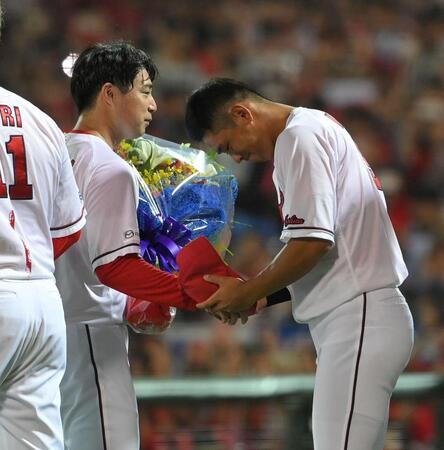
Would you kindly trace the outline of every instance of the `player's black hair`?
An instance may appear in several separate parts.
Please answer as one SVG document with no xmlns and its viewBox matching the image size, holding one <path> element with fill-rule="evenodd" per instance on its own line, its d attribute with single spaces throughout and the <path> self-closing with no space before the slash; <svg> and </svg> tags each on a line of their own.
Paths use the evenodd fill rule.
<svg viewBox="0 0 444 450">
<path fill-rule="evenodd" d="M 71 82 L 71 94 L 78 109 L 79 113 L 91 107 L 94 103 L 100 90 L 104 84 L 108 82 L 117 86 L 122 92 L 126 93 L 132 88 L 134 79 L 140 70 L 146 69 L 153 82 L 158 72 L 157 68 L 151 58 L 143 51 L 126 42 L 116 42 L 114 43 L 100 43 L 90 46 L 81 53 L 77 59 L 73 67 Z"/>
<path fill-rule="evenodd" d="M 219 111 L 221 107 L 229 102 L 249 98 L 253 98 L 260 101 L 268 100 L 263 95 L 252 89 L 242 82 L 227 78 L 214 78 L 192 93 L 188 99 L 186 105 L 185 122 L 187 131 L 191 139 L 201 141 L 204 135 L 208 131 L 215 131 Z"/>
</svg>

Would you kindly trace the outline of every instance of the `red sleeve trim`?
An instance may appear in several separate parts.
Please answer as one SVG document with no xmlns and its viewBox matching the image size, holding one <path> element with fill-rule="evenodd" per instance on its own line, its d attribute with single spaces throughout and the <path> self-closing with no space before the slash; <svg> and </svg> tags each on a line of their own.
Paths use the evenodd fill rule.
<svg viewBox="0 0 444 450">
<path fill-rule="evenodd" d="M 84 209 L 83 207 L 81 213 L 80 217 L 73 222 L 69 224 L 61 226 L 62 227 L 53 227 L 49 229 L 52 231 L 56 231 L 68 228 L 76 224 L 80 221 L 81 221 L 84 216 Z"/>
<path fill-rule="evenodd" d="M 97 137 L 97 132 L 96 132 L 93 130 L 86 130 L 74 129 L 72 130 L 67 131 L 64 133 L 71 134 L 80 134 L 93 135 Z"/>
<path fill-rule="evenodd" d="M 53 245 L 54 259 L 56 259 L 60 256 L 70 247 L 76 242 L 80 239 L 81 234 L 81 230 L 68 236 L 63 237 L 59 238 L 53 238 L 52 241 Z"/>
</svg>

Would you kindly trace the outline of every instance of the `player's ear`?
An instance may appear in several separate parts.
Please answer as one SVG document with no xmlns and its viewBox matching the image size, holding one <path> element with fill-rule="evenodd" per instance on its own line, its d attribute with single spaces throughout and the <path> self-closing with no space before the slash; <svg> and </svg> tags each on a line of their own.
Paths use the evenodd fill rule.
<svg viewBox="0 0 444 450">
<path fill-rule="evenodd" d="M 245 105 L 241 103 L 234 103 L 231 107 L 229 112 L 232 119 L 237 125 L 246 124 L 253 122 L 253 115 L 251 109 Z"/>
<path fill-rule="evenodd" d="M 107 105 L 108 104 L 112 104 L 114 100 L 114 91 L 115 87 L 112 83 L 106 82 L 102 87 L 100 94 Z"/>
</svg>

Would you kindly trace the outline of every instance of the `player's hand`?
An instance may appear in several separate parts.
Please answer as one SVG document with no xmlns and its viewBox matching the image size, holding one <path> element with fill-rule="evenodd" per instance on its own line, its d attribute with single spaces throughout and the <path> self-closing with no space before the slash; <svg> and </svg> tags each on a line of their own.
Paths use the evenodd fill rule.
<svg viewBox="0 0 444 450">
<path fill-rule="evenodd" d="M 225 277 L 214 275 L 205 275 L 204 280 L 219 285 L 219 289 L 210 297 L 206 301 L 196 304 L 197 309 L 202 309 L 214 314 L 219 312 L 238 313 L 246 311 L 254 305 L 255 301 L 245 295 L 241 288 L 244 282 L 244 281 L 238 278 L 230 277 Z"/>
<path fill-rule="evenodd" d="M 264 297 L 256 302 L 254 314 L 257 314 L 261 312 L 267 305 L 267 298 Z"/>
<path fill-rule="evenodd" d="M 267 306 L 267 298 L 262 298 L 255 303 L 247 310 L 239 312 L 231 312 L 231 313 L 223 311 L 216 313 L 209 313 L 222 322 L 227 324 L 234 325 L 240 320 L 242 325 L 248 322 L 250 316 L 258 314 Z"/>
<path fill-rule="evenodd" d="M 249 315 L 248 312 L 244 311 L 239 313 L 231 313 L 222 311 L 215 313 L 210 312 L 208 313 L 223 323 L 231 325 L 235 325 L 239 319 L 243 325 L 244 324 L 247 323 Z"/>
<path fill-rule="evenodd" d="M 176 308 L 151 302 L 144 300 L 138 299 L 128 296 L 124 316 L 128 326 L 130 326 L 136 333 L 151 334 L 158 334 L 166 330 L 170 326 L 176 315 Z"/>
</svg>

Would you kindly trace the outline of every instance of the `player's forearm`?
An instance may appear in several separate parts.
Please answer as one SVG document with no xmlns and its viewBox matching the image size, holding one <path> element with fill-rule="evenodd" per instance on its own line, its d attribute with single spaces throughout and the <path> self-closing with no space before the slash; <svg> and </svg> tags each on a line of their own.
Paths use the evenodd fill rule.
<svg viewBox="0 0 444 450">
<path fill-rule="evenodd" d="M 195 304 L 185 293 L 180 285 L 176 276 L 162 271 L 151 265 L 146 262 L 136 254 L 132 254 L 117 258 L 117 259 L 111 263 L 103 265 L 98 267 L 95 272 L 100 281 L 107 286 L 124 293 L 132 297 L 149 301 L 155 303 L 177 307 L 182 309 L 195 310 Z"/>
<path fill-rule="evenodd" d="M 270 265 L 256 277 L 249 280 L 239 287 L 241 291 L 238 295 L 243 295 L 249 299 L 251 303 L 282 289 L 306 275 L 318 262 L 322 256 L 328 252 L 332 245 L 330 242 L 317 239 L 292 239 L 282 250 L 276 257 Z"/>
</svg>

